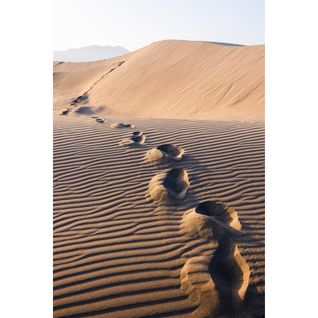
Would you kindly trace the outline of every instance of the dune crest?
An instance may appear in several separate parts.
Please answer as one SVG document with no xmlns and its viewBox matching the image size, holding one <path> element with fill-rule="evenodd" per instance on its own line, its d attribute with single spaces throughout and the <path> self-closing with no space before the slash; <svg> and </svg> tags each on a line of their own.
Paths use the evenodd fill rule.
<svg viewBox="0 0 318 318">
<path fill-rule="evenodd" d="M 196 41 L 168 40 L 157 42 L 133 52 L 107 60 L 81 63 L 54 63 L 54 110 L 59 113 L 69 105 L 76 106 L 76 104 L 105 107 L 103 117 L 107 114 L 143 117 L 165 118 L 202 119 L 257 121 L 264 121 L 264 45 L 250 46 L 223 45 L 217 43 Z"/>
</svg>

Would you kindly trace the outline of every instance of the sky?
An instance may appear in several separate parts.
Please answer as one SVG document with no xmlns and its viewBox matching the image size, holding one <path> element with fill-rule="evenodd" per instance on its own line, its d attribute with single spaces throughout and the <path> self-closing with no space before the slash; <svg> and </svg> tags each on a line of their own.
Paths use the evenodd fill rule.
<svg viewBox="0 0 318 318">
<path fill-rule="evenodd" d="M 141 48 L 155 41 L 170 39 L 195 40 L 232 43 L 249 45 L 264 44 L 265 40 L 265 15 L 264 0 L 54 0 L 54 50 L 62 50 L 92 45 L 101 45 L 122 46 L 131 51 Z"/>
</svg>

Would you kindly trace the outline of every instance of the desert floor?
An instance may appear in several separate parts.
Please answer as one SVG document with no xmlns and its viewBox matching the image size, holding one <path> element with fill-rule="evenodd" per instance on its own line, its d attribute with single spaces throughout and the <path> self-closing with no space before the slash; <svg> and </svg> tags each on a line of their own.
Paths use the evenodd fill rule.
<svg viewBox="0 0 318 318">
<path fill-rule="evenodd" d="M 265 232 L 264 161 L 264 123 L 260 121 L 241 122 L 237 121 L 146 119 L 127 117 L 105 117 L 105 122 L 100 123 L 90 116 L 66 116 L 56 115 L 54 119 L 54 317 L 262 317 L 264 313 L 264 236 Z M 166 143 L 181 146 L 186 153 L 175 159 L 159 151 L 163 157 L 151 162 L 151 150 Z M 228 206 L 218 214 L 204 215 L 209 209 L 195 209 L 202 203 L 207 201 L 219 202 Z M 135 131 L 143 132 L 144 143 L 133 142 L 130 138 Z M 132 123 L 136 128 L 111 127 L 118 122 Z M 167 178 L 170 169 L 175 169 L 173 173 Z"/>
</svg>

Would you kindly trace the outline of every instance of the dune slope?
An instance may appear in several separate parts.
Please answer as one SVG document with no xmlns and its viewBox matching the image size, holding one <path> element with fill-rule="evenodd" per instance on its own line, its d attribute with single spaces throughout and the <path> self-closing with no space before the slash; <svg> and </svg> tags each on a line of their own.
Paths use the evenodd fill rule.
<svg viewBox="0 0 318 318">
<path fill-rule="evenodd" d="M 262 121 L 264 117 L 264 46 L 246 46 L 224 45 L 206 42 L 168 40 L 154 43 L 141 49 L 116 58 L 102 61 L 85 63 L 54 63 L 54 109 L 56 113 L 69 108 L 69 114 L 73 113 L 79 105 L 88 105 L 97 113 L 103 115 L 129 115 L 143 117 L 201 119 L 212 119 L 250 121 Z M 84 97 L 76 100 L 80 96 Z"/>
</svg>

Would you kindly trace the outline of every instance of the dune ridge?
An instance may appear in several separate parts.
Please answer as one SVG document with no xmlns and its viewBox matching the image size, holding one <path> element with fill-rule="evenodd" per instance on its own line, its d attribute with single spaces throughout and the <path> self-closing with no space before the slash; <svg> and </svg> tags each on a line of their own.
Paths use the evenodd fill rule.
<svg viewBox="0 0 318 318">
<path fill-rule="evenodd" d="M 57 115 L 69 108 L 69 115 L 80 105 L 87 105 L 100 108 L 101 115 L 168 118 L 233 120 L 248 121 L 264 121 L 264 45 L 251 46 L 224 45 L 216 43 L 193 41 L 167 40 L 153 43 L 139 50 L 118 57 L 103 61 L 79 63 L 54 63 L 54 110 Z"/>
<path fill-rule="evenodd" d="M 224 248 L 218 250 L 222 236 L 217 242 L 200 236 L 189 237 L 179 230 L 187 211 L 197 209 L 202 202 L 221 202 L 233 209 L 230 218 L 216 217 L 221 221 L 245 234 L 235 238 L 235 243 L 225 237 L 223 245 L 227 255 L 244 269 L 242 278 L 237 280 L 237 294 L 251 300 L 247 308 L 246 317 L 263 317 L 264 277 L 264 124 L 259 122 L 244 123 L 240 122 L 127 118 L 117 118 L 107 117 L 107 123 L 99 125 L 91 117 L 56 116 L 54 120 L 54 317 L 204 317 L 214 305 L 210 300 L 222 301 L 222 292 L 212 293 L 209 287 L 199 302 L 196 294 L 190 294 L 183 288 L 184 270 L 199 262 L 199 270 L 205 273 L 203 278 L 218 285 L 219 274 L 211 269 L 211 255 L 223 254 Z M 186 156 L 179 161 L 174 162 L 170 169 L 187 169 L 192 181 L 185 197 L 179 204 L 162 206 L 146 200 L 149 181 L 156 175 L 162 173 L 162 167 L 146 164 L 144 160 L 145 152 L 164 144 L 177 144 L 186 150 Z M 131 137 L 132 129 L 111 129 L 113 122 L 131 122 L 148 137 L 145 147 L 127 148 L 119 145 L 120 140 Z M 197 311 L 201 300 L 209 306 L 207 311 Z"/>
</svg>

